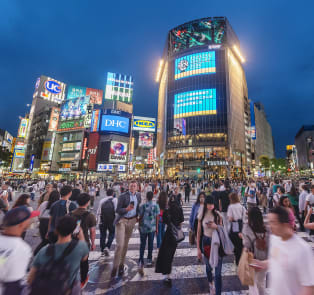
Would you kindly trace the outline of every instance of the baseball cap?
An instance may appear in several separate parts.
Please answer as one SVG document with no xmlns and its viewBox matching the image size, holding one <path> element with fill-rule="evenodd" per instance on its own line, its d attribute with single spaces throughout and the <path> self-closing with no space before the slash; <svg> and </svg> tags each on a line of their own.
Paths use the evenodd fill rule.
<svg viewBox="0 0 314 295">
<path fill-rule="evenodd" d="M 25 220 L 39 216 L 40 212 L 40 211 L 35 210 L 31 212 L 30 211 L 26 206 L 19 206 L 7 212 L 3 219 L 3 226 L 6 227 L 14 226 L 19 224 L 25 221 Z"/>
</svg>

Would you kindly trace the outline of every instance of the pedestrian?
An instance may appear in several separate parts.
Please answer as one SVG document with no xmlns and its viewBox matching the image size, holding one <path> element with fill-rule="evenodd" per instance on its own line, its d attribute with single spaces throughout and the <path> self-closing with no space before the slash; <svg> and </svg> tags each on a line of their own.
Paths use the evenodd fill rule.
<svg viewBox="0 0 314 295">
<path fill-rule="evenodd" d="M 148 239 L 148 246 L 147 267 L 152 266 L 152 259 L 153 245 L 155 234 L 155 232 L 158 236 L 158 226 L 160 210 L 158 204 L 152 202 L 153 196 L 153 192 L 148 190 L 146 197 L 146 202 L 140 206 L 139 213 L 139 221 L 140 243 L 140 254 L 138 264 L 138 271 L 141 276 L 145 275 L 144 274 L 144 254 L 146 246 L 146 242 Z"/>
<path fill-rule="evenodd" d="M 158 197 L 157 204 L 158 204 L 160 209 L 158 225 L 157 244 L 157 248 L 159 249 L 161 245 L 162 241 L 164 237 L 165 232 L 165 228 L 166 224 L 163 221 L 163 213 L 166 209 L 168 201 L 168 197 L 166 192 L 162 191 L 159 195 Z"/>
<path fill-rule="evenodd" d="M 9 209 L 9 203 L 8 199 L 9 193 L 8 194 L 7 190 L 1 190 L 0 195 L 0 210 L 5 214 Z"/>
<path fill-rule="evenodd" d="M 111 279 L 115 278 L 117 271 L 118 271 L 119 276 L 123 276 L 124 272 L 124 264 L 127 251 L 128 247 L 129 239 L 131 238 L 135 224 L 137 223 L 137 219 L 139 211 L 139 206 L 141 202 L 141 194 L 137 191 L 138 187 L 137 183 L 134 179 L 129 186 L 129 191 L 122 194 L 119 197 L 116 211 L 117 215 L 115 219 L 115 223 L 116 243 L 113 265 L 111 273 Z"/>
<path fill-rule="evenodd" d="M 96 233 L 96 219 L 95 215 L 87 210 L 90 203 L 91 198 L 89 194 L 85 193 L 81 193 L 77 198 L 76 202 L 79 206 L 78 208 L 72 211 L 70 215 L 74 217 L 77 223 L 79 222 L 81 228 L 84 236 L 85 241 L 90 251 L 95 251 L 96 247 L 95 243 Z M 88 271 L 89 269 L 88 260 L 82 261 L 80 266 L 81 272 L 81 288 L 85 287 L 88 281 Z"/>
<path fill-rule="evenodd" d="M 5 295 L 21 295 L 26 286 L 23 284 L 23 280 L 26 274 L 29 263 L 32 256 L 32 248 L 20 237 L 27 229 L 31 223 L 31 219 L 39 215 L 39 211 L 31 211 L 25 206 L 19 206 L 9 211 L 8 211 L 3 220 L 3 230 L 0 236 L 0 294 Z"/>
<path fill-rule="evenodd" d="M 190 195 L 191 189 L 190 185 L 188 181 L 186 181 L 184 185 L 185 197 L 185 203 L 189 202 L 190 199 Z"/>
<path fill-rule="evenodd" d="M 301 192 L 299 196 L 299 210 L 301 217 L 302 225 L 304 225 L 305 216 L 306 208 L 306 198 L 309 193 L 308 186 L 304 184 L 301 187 Z"/>
<path fill-rule="evenodd" d="M 273 198 L 273 207 L 277 207 L 280 206 L 280 198 L 284 195 L 285 191 L 283 187 L 279 186 L 278 185 L 276 193 L 274 193 Z"/>
<path fill-rule="evenodd" d="M 213 196 L 215 208 L 217 210 L 219 210 L 219 206 L 220 192 L 218 183 L 215 183 L 214 185 L 214 189 L 212 193 L 211 194 L 212 198 Z"/>
<path fill-rule="evenodd" d="M 92 210 L 94 207 L 94 203 L 96 196 L 96 190 L 95 183 L 91 183 L 93 184 L 89 184 L 91 185 L 89 186 L 87 191 L 90 196 L 90 206 Z"/>
<path fill-rule="evenodd" d="M 302 231 L 304 231 L 304 228 L 302 220 L 300 215 L 299 208 L 299 196 L 294 185 L 295 184 L 292 184 L 289 191 L 287 195 L 289 199 L 290 203 L 291 204 L 293 208 L 294 214 L 299 223 L 301 232 Z"/>
<path fill-rule="evenodd" d="M 311 247 L 301 238 L 294 232 L 290 224 L 289 214 L 287 210 L 279 206 L 270 210 L 268 217 L 268 221 L 270 228 L 272 234 L 270 238 L 270 247 L 268 259 L 263 261 L 259 260 L 253 260 L 253 263 L 258 266 L 257 270 L 268 270 L 270 275 L 269 280 L 269 295 L 276 295 L 280 294 L 289 295 L 314 295 L 314 268 L 313 259 L 314 259 Z"/>
<path fill-rule="evenodd" d="M 229 195 L 231 191 L 229 186 L 226 183 L 226 188 L 223 184 L 220 188 L 219 197 L 219 210 L 221 214 L 223 220 L 223 224 L 226 230 L 226 232 L 229 232 L 229 221 L 227 215 L 228 208 L 230 203 Z M 222 189 L 224 190 L 221 190 Z"/>
<path fill-rule="evenodd" d="M 290 224 L 293 229 L 296 230 L 295 217 L 293 208 L 289 200 L 288 196 L 284 195 L 283 197 L 282 195 L 279 201 L 279 205 L 283 207 L 288 211 Z"/>
<path fill-rule="evenodd" d="M 215 283 L 213 284 L 212 268 L 209 262 L 212 240 L 213 233 L 218 227 L 218 225 L 222 225 L 222 218 L 220 214 L 216 211 L 213 198 L 210 196 L 206 196 L 205 202 L 203 207 L 203 211 L 199 211 L 198 217 L 197 240 L 197 255 L 199 260 L 203 260 L 205 262 L 206 270 L 207 277 L 209 285 L 209 294 L 215 294 L 220 295 L 222 290 L 222 278 L 221 274 L 222 266 L 222 257 L 219 256 L 218 260 L 218 264 L 215 268 L 215 275 L 214 279 Z"/>
<path fill-rule="evenodd" d="M 73 202 L 68 199 L 71 197 L 72 191 L 72 187 L 67 185 L 65 185 L 60 189 L 60 193 L 61 199 L 55 202 L 51 207 L 49 212 L 50 216 L 48 227 L 48 231 L 47 238 L 48 239 L 50 243 L 55 243 L 57 240 L 57 236 L 54 231 L 55 231 L 56 225 L 58 221 L 58 219 L 68 214 L 77 208 L 77 205 Z"/>
<path fill-rule="evenodd" d="M 228 207 L 227 215 L 230 226 L 229 236 L 234 246 L 234 250 L 235 258 L 236 265 L 240 264 L 239 263 L 242 252 L 243 247 L 242 238 L 242 234 L 241 234 L 243 226 L 245 220 L 246 212 L 245 208 L 241 205 L 238 194 L 236 193 L 230 193 L 229 196 L 230 201 L 230 205 Z"/>
<path fill-rule="evenodd" d="M 164 210 L 163 215 L 163 222 L 168 226 L 166 231 L 159 250 L 157 259 L 156 264 L 155 273 L 162 273 L 164 277 L 164 282 L 167 286 L 171 287 L 172 283 L 170 277 L 174 255 L 177 247 L 177 243 L 176 239 L 173 234 L 171 229 L 173 225 L 177 227 L 180 227 L 184 220 L 183 210 L 178 204 L 175 198 L 172 195 L 169 200 L 169 207 Z"/>
<path fill-rule="evenodd" d="M 50 216 L 49 211 L 53 204 L 60 199 L 60 193 L 56 190 L 55 190 L 50 193 L 48 201 L 45 201 L 39 206 L 38 211 L 40 212 L 39 219 L 39 231 L 41 239 L 41 243 L 38 245 L 34 251 L 34 255 L 36 255 L 39 251 L 42 248 L 49 243 L 48 239 L 46 239 L 46 238 L 48 231 L 48 227 Z"/>
<path fill-rule="evenodd" d="M 311 190 L 309 194 L 306 197 L 306 209 L 305 207 L 306 212 L 305 212 L 307 215 L 307 211 L 310 207 L 314 206 L 314 186 L 312 183 L 311 188 Z"/>
<path fill-rule="evenodd" d="M 177 186 L 176 188 L 175 186 L 173 193 L 172 193 L 179 206 L 182 206 L 183 205 L 182 196 L 180 192 L 179 193 L 180 188 Z"/>
<path fill-rule="evenodd" d="M 242 232 L 244 249 L 254 254 L 254 258 L 262 261 L 267 260 L 268 255 L 269 243 L 269 233 L 264 223 L 263 216 L 261 212 L 258 207 L 254 207 L 249 210 L 248 215 L 248 223 L 244 224 Z M 266 270 L 256 270 L 254 280 L 254 285 L 249 287 L 249 295 L 264 295 L 266 287 Z"/>
<path fill-rule="evenodd" d="M 245 193 L 247 200 L 247 209 L 249 210 L 253 207 L 257 206 L 257 192 L 256 187 L 254 181 L 251 181 L 249 185 L 246 189 L 246 195 Z"/>
<path fill-rule="evenodd" d="M 52 192 L 54 188 L 53 189 L 53 184 L 49 183 L 50 184 L 47 184 L 45 188 L 46 188 L 46 191 L 42 193 L 43 194 L 39 197 L 38 202 L 38 208 L 44 201 L 48 201 L 50 193 Z"/>
<path fill-rule="evenodd" d="M 100 235 L 100 249 L 103 254 L 108 257 L 110 252 L 109 253 L 115 234 L 115 225 L 114 227 L 115 214 L 117 207 L 117 198 L 114 197 L 114 193 L 113 189 L 108 188 L 106 192 L 106 197 L 101 200 L 97 212 L 97 221 L 99 225 Z M 107 232 L 108 234 L 108 240 L 107 237 Z"/>
<path fill-rule="evenodd" d="M 193 205 L 191 211 L 189 222 L 190 230 L 194 240 L 196 241 L 197 231 L 198 221 L 197 217 L 199 213 L 203 211 L 203 208 L 206 196 L 204 192 L 201 192 L 198 196 L 196 201 Z"/>
<path fill-rule="evenodd" d="M 84 236 L 81 230 L 79 230 L 79 240 L 72 240 L 72 235 L 77 226 L 75 218 L 71 216 L 67 215 L 58 219 L 56 230 L 58 238 L 55 244 L 48 245 L 41 249 L 34 259 L 28 278 L 28 282 L 30 286 L 30 295 L 51 294 L 62 294 L 77 295 L 81 294 L 81 290 L 79 274 L 80 266 L 82 262 L 87 261 L 89 252 L 87 244 L 84 240 Z M 65 188 L 62 186 L 61 191 Z"/>
<path fill-rule="evenodd" d="M 314 214 L 313 207 L 311 207 L 308 211 L 307 215 L 304 222 L 304 227 L 309 230 L 310 230 L 310 236 L 313 236 L 314 234 L 314 224 L 313 220 L 312 223 L 310 220 L 313 214 Z"/>
</svg>

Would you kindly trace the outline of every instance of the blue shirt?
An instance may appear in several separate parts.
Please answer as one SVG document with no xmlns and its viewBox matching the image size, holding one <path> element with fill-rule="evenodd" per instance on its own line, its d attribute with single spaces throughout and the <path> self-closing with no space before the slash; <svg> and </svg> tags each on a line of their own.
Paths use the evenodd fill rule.
<svg viewBox="0 0 314 295">
<path fill-rule="evenodd" d="M 128 212 L 127 213 L 124 217 L 129 218 L 135 217 L 136 216 L 137 202 L 138 204 L 137 199 L 136 193 L 135 195 L 132 195 L 130 192 L 130 202 L 134 201 L 132 202 L 134 202 L 134 206 L 132 210 Z"/>
</svg>

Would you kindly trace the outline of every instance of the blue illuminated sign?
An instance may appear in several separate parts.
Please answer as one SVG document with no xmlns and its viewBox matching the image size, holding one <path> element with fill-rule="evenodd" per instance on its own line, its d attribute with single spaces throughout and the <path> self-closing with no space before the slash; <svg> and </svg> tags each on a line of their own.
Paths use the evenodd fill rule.
<svg viewBox="0 0 314 295">
<path fill-rule="evenodd" d="M 216 106 L 216 89 L 203 89 L 201 90 L 197 90 L 186 92 L 175 94 L 174 99 L 174 118 L 181 118 L 194 116 L 207 115 L 213 115 L 217 113 Z"/>
<path fill-rule="evenodd" d="M 32 171 L 33 171 L 34 160 L 35 156 L 36 155 L 32 154 L 30 163 L 30 167 L 29 170 Z"/>
<path fill-rule="evenodd" d="M 130 119 L 126 117 L 117 116 L 111 115 L 102 115 L 101 127 L 100 130 L 104 132 L 113 133 L 129 134 Z"/>
<path fill-rule="evenodd" d="M 45 87 L 48 91 L 52 93 L 57 94 L 61 92 L 61 86 L 58 82 L 50 80 L 48 80 L 47 82 L 46 80 Z"/>
<path fill-rule="evenodd" d="M 86 94 L 86 87 L 75 86 L 71 86 L 71 84 L 68 88 L 67 100 L 68 99 L 70 99 L 80 97 L 84 97 Z"/>
<path fill-rule="evenodd" d="M 196 53 L 189 55 L 185 56 L 175 59 L 175 80 L 191 76 L 206 74 L 216 73 L 215 56 L 215 51 L 210 51 L 206 52 Z"/>
<path fill-rule="evenodd" d="M 251 101 L 250 104 L 250 111 L 251 127 L 250 129 L 251 137 L 254 141 L 256 138 L 256 134 L 255 117 L 254 106 L 254 102 Z"/>
</svg>

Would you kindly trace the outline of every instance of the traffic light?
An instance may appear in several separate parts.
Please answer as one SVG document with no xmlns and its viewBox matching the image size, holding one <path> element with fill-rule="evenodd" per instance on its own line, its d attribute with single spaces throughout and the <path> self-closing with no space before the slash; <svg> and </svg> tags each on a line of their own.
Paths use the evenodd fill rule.
<svg viewBox="0 0 314 295">
<path fill-rule="evenodd" d="M 200 170 L 202 169 L 198 168 L 197 169 L 197 173 L 200 173 Z"/>
</svg>

